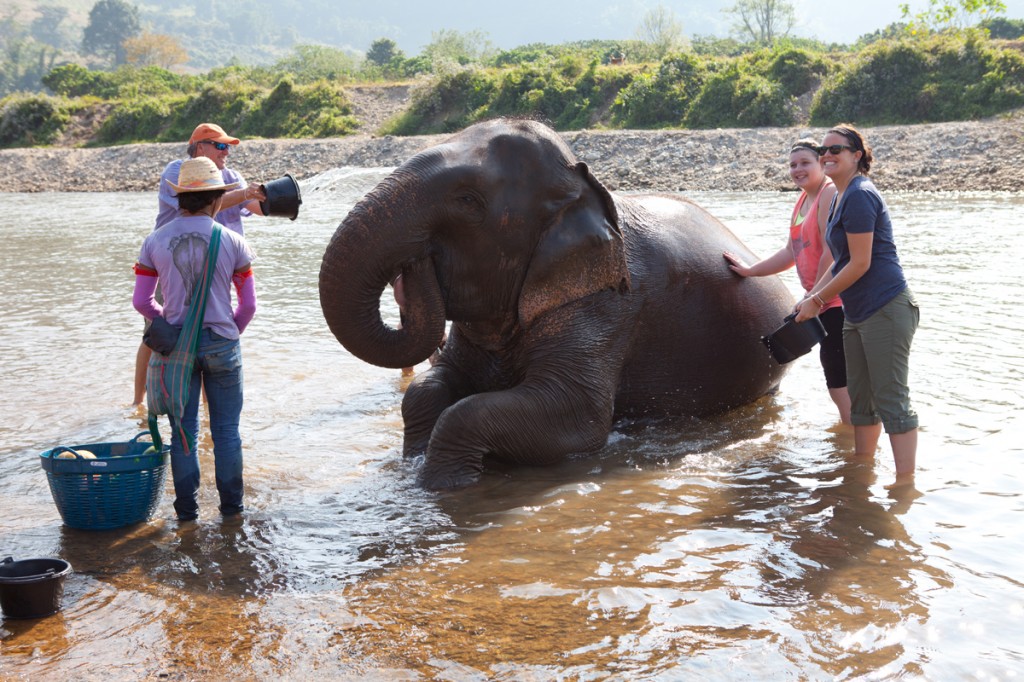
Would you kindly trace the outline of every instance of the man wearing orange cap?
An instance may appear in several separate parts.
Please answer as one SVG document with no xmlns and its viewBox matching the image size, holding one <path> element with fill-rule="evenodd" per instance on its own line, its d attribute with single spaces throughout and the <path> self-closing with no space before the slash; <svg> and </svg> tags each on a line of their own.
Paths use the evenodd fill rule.
<svg viewBox="0 0 1024 682">
<path fill-rule="evenodd" d="M 226 162 L 231 146 L 239 145 L 240 139 L 228 135 L 218 124 L 201 123 L 194 130 L 188 142 L 187 151 L 189 158 L 209 157 L 219 169 L 225 185 L 235 185 L 239 188 L 228 191 L 223 195 L 220 209 L 215 218 L 217 223 L 244 237 L 242 218 L 251 215 L 264 215 L 259 204 L 266 199 L 262 185 L 258 183 L 247 184 L 241 175 L 233 169 L 226 168 Z M 172 186 L 178 178 L 183 159 L 170 162 L 161 174 L 158 193 L 159 210 L 154 229 L 158 229 L 179 216 L 178 194 Z M 140 342 L 136 359 L 133 406 L 141 406 L 145 397 L 146 372 L 151 353 L 151 348 Z"/>
<path fill-rule="evenodd" d="M 228 135 L 220 126 L 210 123 L 201 123 L 194 130 L 188 142 L 188 156 L 192 158 L 205 157 L 211 159 L 221 171 L 225 184 L 238 183 L 239 188 L 225 194 L 220 212 L 216 216 L 217 222 L 244 237 L 242 218 L 249 215 L 263 215 L 260 204 L 266 198 L 261 183 L 246 184 L 242 176 L 235 170 L 226 168 L 226 161 L 231 147 L 239 144 L 239 139 Z M 178 204 L 177 195 L 170 183 L 176 181 L 183 160 L 175 160 L 168 164 L 161 175 L 159 189 L 159 211 L 154 230 L 178 216 Z"/>
</svg>

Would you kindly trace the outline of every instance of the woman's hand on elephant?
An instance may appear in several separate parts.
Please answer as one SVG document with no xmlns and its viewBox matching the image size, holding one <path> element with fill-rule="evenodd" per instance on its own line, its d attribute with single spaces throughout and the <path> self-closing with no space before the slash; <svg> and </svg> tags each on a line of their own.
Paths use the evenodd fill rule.
<svg viewBox="0 0 1024 682">
<path fill-rule="evenodd" d="M 747 277 L 750 276 L 750 267 L 745 264 L 738 256 L 730 252 L 724 252 L 723 256 L 729 264 L 729 268 L 735 273 L 743 277 Z"/>
<path fill-rule="evenodd" d="M 796 314 L 795 321 L 799 323 L 815 317 L 820 313 L 821 307 L 812 297 L 804 297 L 795 307 L 794 311 Z"/>
</svg>

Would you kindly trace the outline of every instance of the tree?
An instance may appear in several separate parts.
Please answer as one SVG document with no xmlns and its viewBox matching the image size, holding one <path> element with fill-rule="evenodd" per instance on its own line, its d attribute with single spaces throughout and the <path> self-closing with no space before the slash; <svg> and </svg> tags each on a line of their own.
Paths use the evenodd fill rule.
<svg viewBox="0 0 1024 682">
<path fill-rule="evenodd" d="M 136 37 L 129 38 L 123 42 L 126 63 L 138 66 L 157 66 L 167 69 L 179 64 L 183 64 L 188 61 L 188 54 L 173 36 L 144 32 Z"/>
<path fill-rule="evenodd" d="M 796 21 L 795 9 L 792 3 L 785 0 L 737 0 L 736 4 L 723 11 L 734 15 L 735 21 L 732 29 L 739 38 L 761 45 L 772 45 L 777 39 L 787 36 Z"/>
<path fill-rule="evenodd" d="M 899 5 L 903 19 L 907 24 L 907 31 L 913 35 L 926 35 L 933 32 L 946 33 L 962 33 L 985 19 L 990 19 L 1006 11 L 1006 5 L 1000 0 L 952 0 L 945 2 L 938 0 L 928 0 L 928 8 L 912 16 L 908 2 Z"/>
<path fill-rule="evenodd" d="M 344 80 L 353 76 L 358 71 L 358 62 L 356 57 L 342 49 L 320 45 L 299 44 L 292 47 L 293 54 L 279 60 L 274 67 L 275 72 L 291 76 L 296 83 L 307 84 L 323 79 L 330 81 Z"/>
<path fill-rule="evenodd" d="M 483 32 L 476 30 L 462 33 L 456 30 L 443 29 L 432 33 L 432 41 L 423 49 L 423 56 L 426 57 L 435 73 L 447 71 L 451 71 L 453 67 L 476 63 L 480 63 L 489 57 L 494 51 L 493 47 Z"/>
<path fill-rule="evenodd" d="M 25 27 L 15 20 L 15 8 L 9 8 L 0 21 L 0 97 L 16 91 L 37 91 L 41 89 L 41 79 L 53 66 L 59 53 L 57 49 L 36 41 L 30 37 Z"/>
<path fill-rule="evenodd" d="M 91 10 L 88 22 L 83 35 L 83 52 L 111 59 L 114 66 L 126 64 L 124 42 L 128 39 L 138 36 L 141 32 L 138 9 L 124 0 L 98 0 Z"/>
<path fill-rule="evenodd" d="M 876 42 L 884 40 L 898 39 L 905 36 L 907 32 L 907 24 L 902 22 L 892 22 L 886 26 L 869 33 L 861 35 L 854 44 L 857 48 L 861 48 Z"/>
<path fill-rule="evenodd" d="M 981 22 L 980 26 L 988 30 L 991 38 L 998 39 L 1015 40 L 1024 37 L 1024 20 L 1018 19 L 1007 19 L 1003 17 L 995 17 Z"/>
<path fill-rule="evenodd" d="M 69 42 L 66 30 L 62 26 L 69 14 L 68 8 L 54 5 L 40 5 L 37 9 L 39 16 L 34 19 L 30 26 L 30 31 L 33 37 L 38 41 L 59 49 L 66 47 Z"/>
<path fill-rule="evenodd" d="M 366 59 L 377 66 L 384 66 L 391 62 L 395 57 L 402 57 L 403 53 L 397 46 L 396 42 L 388 38 L 379 38 L 372 43 L 366 54 Z"/>
<path fill-rule="evenodd" d="M 655 55 L 659 59 L 685 46 L 681 23 L 672 11 L 659 4 L 656 8 L 646 12 L 636 30 L 636 39 L 651 45 Z"/>
</svg>

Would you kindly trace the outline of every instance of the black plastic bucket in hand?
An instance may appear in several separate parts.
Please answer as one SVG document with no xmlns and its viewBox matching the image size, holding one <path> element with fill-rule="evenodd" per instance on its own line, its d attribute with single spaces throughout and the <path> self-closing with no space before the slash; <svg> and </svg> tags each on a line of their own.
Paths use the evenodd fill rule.
<svg viewBox="0 0 1024 682">
<path fill-rule="evenodd" d="M 786 364 L 808 353 L 815 345 L 823 340 L 827 334 L 822 323 L 818 317 L 814 317 L 799 323 L 795 322 L 795 312 L 784 318 L 784 324 L 768 336 L 760 337 L 762 341 L 776 361 L 782 364 Z"/>
<path fill-rule="evenodd" d="M 64 580 L 72 571 L 71 565 L 62 559 L 42 558 L 15 561 L 10 557 L 6 557 L 0 563 L 0 606 L 5 618 L 18 619 L 40 618 L 57 613 L 61 608 Z"/>
<path fill-rule="evenodd" d="M 302 202 L 298 182 L 289 174 L 285 174 L 282 178 L 262 184 L 266 199 L 259 203 L 264 216 L 272 216 L 285 217 L 295 220 Z"/>
</svg>

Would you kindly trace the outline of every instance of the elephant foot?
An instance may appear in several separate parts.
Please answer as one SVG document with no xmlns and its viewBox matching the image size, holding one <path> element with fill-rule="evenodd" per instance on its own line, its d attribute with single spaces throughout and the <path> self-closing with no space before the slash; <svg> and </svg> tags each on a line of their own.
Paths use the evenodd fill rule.
<svg viewBox="0 0 1024 682">
<path fill-rule="evenodd" d="M 418 475 L 417 482 L 420 487 L 429 490 L 446 490 L 464 488 L 474 485 L 479 482 L 482 474 L 482 467 L 467 465 L 456 468 L 444 466 L 440 467 L 426 459 Z"/>
<path fill-rule="evenodd" d="M 426 454 L 428 443 L 427 439 L 417 442 L 410 442 L 407 437 L 403 447 L 403 458 L 408 459 L 417 457 Z"/>
</svg>

